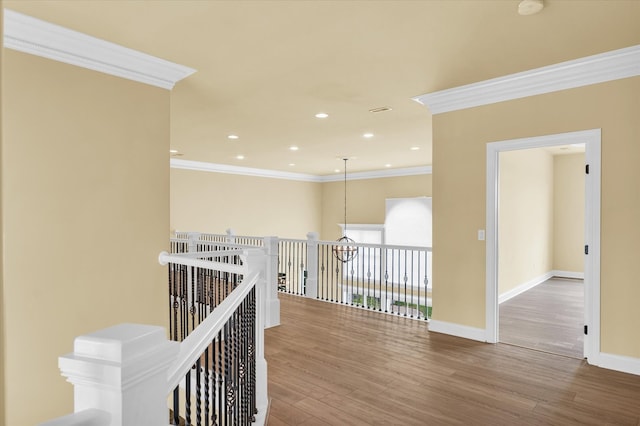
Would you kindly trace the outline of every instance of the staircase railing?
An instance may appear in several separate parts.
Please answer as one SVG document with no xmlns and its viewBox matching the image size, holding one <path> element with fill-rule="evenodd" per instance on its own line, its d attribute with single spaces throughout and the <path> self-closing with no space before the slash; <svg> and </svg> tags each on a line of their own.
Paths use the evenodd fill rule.
<svg viewBox="0 0 640 426">
<path fill-rule="evenodd" d="M 174 285 L 174 288 L 186 287 L 186 293 L 172 294 L 172 305 L 174 336 L 178 338 L 185 336 L 181 344 L 178 359 L 169 370 L 168 391 L 172 396 L 171 420 L 173 424 L 211 424 L 248 425 L 256 421 L 256 414 L 261 413 L 264 417 L 265 403 L 259 410 L 258 401 L 266 401 L 266 364 L 264 360 L 263 319 L 259 301 L 264 299 L 264 285 L 258 286 L 260 280 L 265 281 L 261 271 L 254 270 L 247 275 L 247 268 L 237 263 L 264 264 L 264 257 L 259 249 L 253 259 L 247 259 L 246 251 L 232 250 L 182 255 L 161 255 L 161 262 L 168 262 L 170 271 L 180 269 L 179 279 L 172 282 L 179 284 L 190 275 L 186 286 Z M 215 259 L 226 259 L 230 263 L 219 263 Z M 182 271 L 183 267 L 188 267 L 187 274 Z"/>
<path fill-rule="evenodd" d="M 130 324 L 122 324 L 76 338 L 73 353 L 60 357 L 59 364 L 62 373 L 75 387 L 75 414 L 46 422 L 46 426 L 90 425 L 99 426 L 155 426 L 164 424 L 235 425 L 264 424 L 268 404 L 266 362 L 264 358 L 265 280 L 266 255 L 262 249 L 237 249 L 209 253 L 160 254 L 159 263 L 168 265 L 170 306 L 172 319 L 170 335 L 172 340 L 167 340 L 164 327 Z"/>
</svg>

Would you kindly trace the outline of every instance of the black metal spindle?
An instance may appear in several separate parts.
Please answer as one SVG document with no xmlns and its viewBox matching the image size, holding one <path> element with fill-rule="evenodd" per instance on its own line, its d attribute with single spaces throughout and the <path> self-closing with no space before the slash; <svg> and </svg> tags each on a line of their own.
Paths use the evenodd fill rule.
<svg viewBox="0 0 640 426">
<path fill-rule="evenodd" d="M 391 280 L 391 291 L 392 299 L 394 294 L 393 291 L 393 269 L 394 253 L 393 249 L 389 249 L 387 252 L 387 261 L 385 275 L 385 280 L 387 281 L 386 285 L 388 290 L 388 279 L 390 276 Z M 389 262 L 389 255 L 390 253 L 391 262 Z M 389 273 L 389 269 L 391 273 L 390 275 Z M 391 265 L 388 264 L 391 263 Z"/>
<path fill-rule="evenodd" d="M 407 273 L 407 250 L 404 250 L 404 269 L 402 272 L 403 274 L 402 279 L 404 283 L 404 314 L 405 318 L 407 316 L 407 312 L 409 309 L 409 300 L 407 297 L 407 278 L 408 280 Z M 398 277 L 400 277 L 400 273 L 398 273 Z"/>
<path fill-rule="evenodd" d="M 250 342 L 249 346 L 250 362 L 250 371 L 251 401 L 250 413 L 253 413 L 250 421 L 255 422 L 255 416 L 258 412 L 257 407 L 256 391 L 257 387 L 256 382 L 257 375 L 256 368 L 256 323 L 257 312 L 256 305 L 256 291 L 254 286 L 250 293 L 250 332 L 249 336 Z"/>
<path fill-rule="evenodd" d="M 218 370 L 217 374 L 218 384 L 218 405 L 216 425 L 224 425 L 225 421 L 225 401 L 226 397 L 225 386 L 225 380 L 224 376 L 225 372 L 225 361 L 224 348 L 227 344 L 225 337 L 225 328 L 223 327 L 219 334 L 218 351 Z"/>
<path fill-rule="evenodd" d="M 415 251 L 411 249 L 411 253 L 410 266 L 411 264 L 410 273 L 410 278 L 411 300 L 411 304 L 412 308 L 411 313 L 411 318 L 415 317 L 414 316 L 413 314 L 413 310 L 414 302 L 414 298 L 415 288 L 414 283 L 415 285 L 414 276 L 414 271 L 415 257 L 414 259 Z M 419 312 L 419 308 L 418 306 L 417 312 Z"/>
<path fill-rule="evenodd" d="M 170 263 L 168 266 L 169 295 L 169 328 L 170 340 L 175 340 L 174 328 L 176 321 L 173 314 L 174 310 L 174 294 L 175 276 L 175 272 L 174 265 Z"/>
<path fill-rule="evenodd" d="M 188 332 L 190 332 L 194 330 L 196 326 L 195 315 L 196 311 L 195 307 L 196 289 L 195 291 L 196 286 L 196 282 L 199 275 L 199 268 L 193 268 L 189 292 L 189 299 L 191 303 L 189 308 L 189 312 L 191 319 L 191 327 Z"/>
<path fill-rule="evenodd" d="M 234 331 L 234 351 L 233 355 L 234 365 L 234 393 L 235 397 L 234 401 L 235 423 L 237 424 L 241 417 L 240 406 L 240 402 L 241 398 L 240 393 L 240 313 L 237 308 L 233 315 L 234 321 L 233 325 Z"/>
<path fill-rule="evenodd" d="M 196 381 L 196 425 L 201 426 L 202 404 L 202 385 L 201 381 L 202 377 L 201 364 L 201 360 L 202 359 L 198 358 L 195 365 Z"/>
<path fill-rule="evenodd" d="M 179 400 L 180 402 L 179 393 L 179 387 L 176 387 L 173 392 L 173 415 L 172 424 L 175 425 L 179 425 L 180 423 L 179 408 Z"/>
<path fill-rule="evenodd" d="M 376 259 L 378 259 L 378 263 L 380 263 L 380 257 L 374 253 L 378 253 L 380 249 L 376 247 L 375 249 L 374 247 L 373 271 L 374 277 L 373 281 L 374 289 L 374 296 L 376 292 L 376 283 L 379 283 L 378 288 L 378 292 L 380 300 L 380 303 L 378 307 L 378 311 L 381 312 L 382 310 L 382 300 L 383 302 L 381 283 L 381 277 L 376 277 L 376 273 L 378 269 L 376 265 Z M 385 305 L 386 307 L 386 302 Z"/>
<path fill-rule="evenodd" d="M 302 289 L 299 264 L 300 265 L 299 258 L 300 260 L 300 245 L 296 242 L 292 242 L 294 249 L 294 253 L 293 266 L 296 279 L 296 295 L 302 295 Z"/>
<path fill-rule="evenodd" d="M 188 277 L 188 267 L 184 268 L 183 275 L 181 278 L 180 287 L 180 312 L 181 330 L 181 334 L 180 341 L 184 340 L 187 334 L 186 329 L 186 309 L 185 307 L 187 302 L 186 299 L 187 290 L 186 292 Z"/>
<path fill-rule="evenodd" d="M 340 270 L 337 260 L 335 263 L 335 283 L 332 289 L 335 288 L 335 299 L 337 303 L 338 299 L 338 286 L 341 281 L 340 280 Z M 333 265 L 334 261 L 332 258 L 332 263 Z M 333 298 L 332 296 L 332 300 L 333 302 Z"/>
<path fill-rule="evenodd" d="M 209 426 L 209 422 L 210 408 L 213 404 L 213 399 L 211 396 L 210 379 L 209 360 L 210 356 L 212 356 L 211 351 L 215 349 L 215 337 L 210 346 L 205 349 L 204 356 L 204 366 L 202 371 L 204 384 L 204 391 L 203 400 L 205 400 L 203 418 L 204 416 L 204 425 Z"/>
<path fill-rule="evenodd" d="M 191 370 L 189 370 L 185 377 L 185 425 L 190 426 L 191 424 Z"/>
</svg>

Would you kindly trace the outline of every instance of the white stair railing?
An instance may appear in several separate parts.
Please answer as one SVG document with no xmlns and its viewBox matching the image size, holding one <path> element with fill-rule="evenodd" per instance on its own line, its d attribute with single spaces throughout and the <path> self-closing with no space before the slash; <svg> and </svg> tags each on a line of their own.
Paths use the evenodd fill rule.
<svg viewBox="0 0 640 426">
<path fill-rule="evenodd" d="M 161 263 L 240 274 L 243 278 L 226 297 L 211 310 L 203 321 L 181 342 L 167 340 L 164 327 L 133 324 L 122 324 L 75 338 L 74 352 L 59 358 L 61 373 L 74 385 L 74 414 L 42 423 L 47 426 L 157 426 L 182 421 L 193 424 L 211 424 L 264 425 L 268 403 L 266 362 L 264 358 L 265 280 L 266 257 L 262 249 L 236 250 L 242 260 L 240 265 L 203 260 L 201 256 L 161 253 L 159 259 Z M 171 415 L 167 406 L 168 398 L 173 402 Z"/>
</svg>

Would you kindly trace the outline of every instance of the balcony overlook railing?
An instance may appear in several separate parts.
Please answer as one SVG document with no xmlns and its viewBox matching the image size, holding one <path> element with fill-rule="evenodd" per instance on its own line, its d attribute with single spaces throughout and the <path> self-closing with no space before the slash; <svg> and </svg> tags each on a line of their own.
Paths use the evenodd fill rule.
<svg viewBox="0 0 640 426">
<path fill-rule="evenodd" d="M 264 247 L 273 263 L 268 273 L 269 288 L 267 297 L 272 301 L 270 313 L 277 309 L 277 292 L 309 297 L 324 301 L 420 320 L 427 320 L 431 317 L 432 305 L 432 249 L 428 247 L 339 242 L 335 241 L 319 241 L 316 233 L 309 233 L 306 240 L 269 237 L 264 238 L 236 236 L 231 229 L 225 234 L 201 234 L 193 232 L 180 233 L 181 239 L 172 238 L 172 247 L 184 247 L 188 250 L 223 250 L 232 247 Z M 348 249 L 352 255 L 345 263 L 335 254 Z M 278 289 L 272 289 L 275 282 Z M 277 321 L 269 323 L 275 326 Z"/>
</svg>

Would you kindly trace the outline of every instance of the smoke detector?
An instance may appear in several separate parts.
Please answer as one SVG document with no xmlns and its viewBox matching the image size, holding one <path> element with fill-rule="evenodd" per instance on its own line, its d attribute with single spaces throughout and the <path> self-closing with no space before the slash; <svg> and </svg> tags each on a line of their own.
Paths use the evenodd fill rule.
<svg viewBox="0 0 640 426">
<path fill-rule="evenodd" d="M 544 7 L 543 0 L 522 0 L 518 6 L 518 13 L 523 16 L 533 15 L 540 12 Z"/>
</svg>

